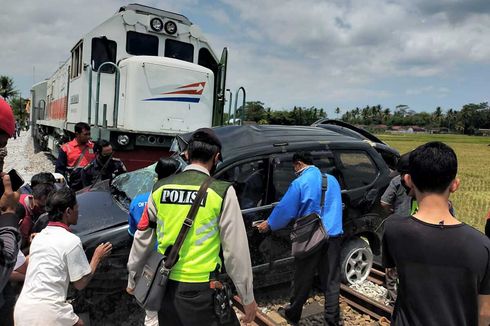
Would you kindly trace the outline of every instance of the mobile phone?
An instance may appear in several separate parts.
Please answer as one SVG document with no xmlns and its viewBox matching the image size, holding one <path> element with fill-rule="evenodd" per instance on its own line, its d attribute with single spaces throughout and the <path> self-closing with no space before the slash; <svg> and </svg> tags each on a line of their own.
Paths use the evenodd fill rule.
<svg viewBox="0 0 490 326">
<path fill-rule="evenodd" d="M 13 191 L 17 191 L 24 183 L 24 180 L 18 173 L 15 169 L 13 169 L 9 171 L 8 174 L 10 177 L 12 188 Z M 3 195 L 4 191 L 4 189 L 3 180 L 0 180 L 0 196 Z"/>
</svg>

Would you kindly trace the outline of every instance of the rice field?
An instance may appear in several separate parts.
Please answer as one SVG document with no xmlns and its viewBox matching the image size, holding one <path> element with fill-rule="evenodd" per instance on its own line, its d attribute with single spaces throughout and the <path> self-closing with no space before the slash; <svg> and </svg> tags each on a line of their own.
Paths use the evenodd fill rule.
<svg viewBox="0 0 490 326">
<path fill-rule="evenodd" d="M 451 199 L 455 207 L 458 219 L 482 231 L 484 228 L 486 213 L 490 210 L 490 137 L 483 137 L 459 135 L 441 135 L 419 134 L 383 134 L 377 136 L 403 153 L 413 149 L 422 144 L 431 141 L 441 141 L 452 147 L 456 152 L 458 159 L 458 176 L 461 180 L 461 185 L 458 191 L 451 195 Z"/>
</svg>

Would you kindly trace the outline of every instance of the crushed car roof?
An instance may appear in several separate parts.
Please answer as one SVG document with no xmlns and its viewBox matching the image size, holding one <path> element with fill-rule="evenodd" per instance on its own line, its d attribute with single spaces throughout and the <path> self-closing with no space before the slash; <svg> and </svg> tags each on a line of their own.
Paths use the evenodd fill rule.
<svg viewBox="0 0 490 326">
<path fill-rule="evenodd" d="M 309 144 L 316 142 L 320 145 L 335 141 L 338 142 L 360 143 L 359 139 L 351 137 L 332 131 L 317 127 L 299 126 L 263 125 L 252 125 L 250 126 L 226 126 L 213 128 L 220 139 L 222 143 L 222 155 L 225 162 L 238 157 L 252 154 L 256 155 L 265 154 L 269 154 L 282 151 L 281 147 L 294 145 Z M 188 133 L 179 136 L 186 144 L 192 133 Z"/>
</svg>

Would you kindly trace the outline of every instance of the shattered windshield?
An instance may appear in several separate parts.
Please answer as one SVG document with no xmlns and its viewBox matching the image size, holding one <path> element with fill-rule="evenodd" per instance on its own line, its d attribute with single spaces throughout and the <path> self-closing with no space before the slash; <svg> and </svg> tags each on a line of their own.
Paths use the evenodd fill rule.
<svg viewBox="0 0 490 326">
<path fill-rule="evenodd" d="M 157 179 L 157 174 L 156 176 L 155 169 L 156 163 L 155 163 L 147 167 L 134 171 L 119 175 L 113 180 L 111 186 L 114 191 L 115 189 L 115 194 L 120 202 L 130 202 L 136 195 L 151 191 L 153 186 Z"/>
</svg>

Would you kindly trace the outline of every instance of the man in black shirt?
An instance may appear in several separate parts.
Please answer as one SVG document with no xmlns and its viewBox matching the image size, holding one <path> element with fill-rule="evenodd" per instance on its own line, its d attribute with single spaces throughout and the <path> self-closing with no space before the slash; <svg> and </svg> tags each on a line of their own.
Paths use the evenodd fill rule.
<svg viewBox="0 0 490 326">
<path fill-rule="evenodd" d="M 485 232 L 485 233 L 490 239 L 490 210 L 489 210 L 486 217 Z"/>
<path fill-rule="evenodd" d="M 127 171 L 123 162 L 117 158 L 113 158 L 113 150 L 111 144 L 106 140 L 100 140 L 95 144 L 94 149 L 96 155 L 95 159 L 91 161 L 88 165 L 83 168 L 81 175 L 82 183 L 83 187 L 91 186 L 99 181 L 115 178 L 114 177 Z M 75 188 L 74 190 L 80 190 Z"/>
<path fill-rule="evenodd" d="M 477 230 L 455 219 L 449 211 L 447 202 L 450 194 L 458 189 L 460 181 L 456 178 L 457 168 L 457 159 L 453 149 L 440 142 L 430 142 L 415 149 L 410 155 L 409 173 L 404 178 L 407 185 L 414 191 L 418 204 L 418 211 L 413 216 L 393 215 L 387 219 L 383 241 L 383 262 L 386 268 L 397 268 L 399 279 L 398 295 L 392 318 L 392 325 L 441 325 L 450 326 L 479 325 L 490 325 L 490 240 Z"/>
</svg>

